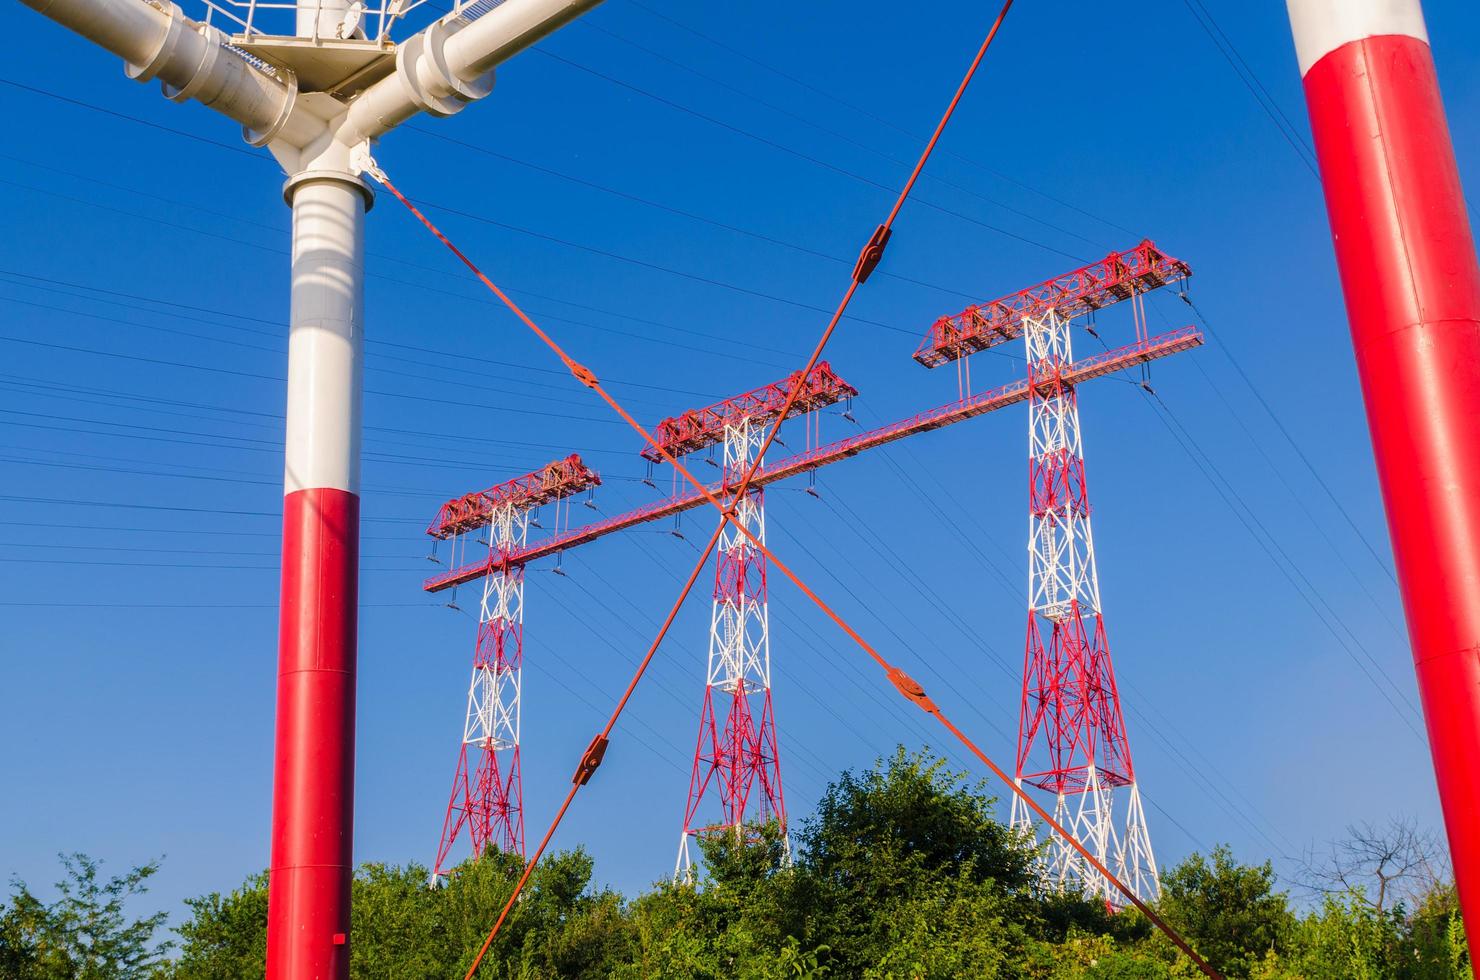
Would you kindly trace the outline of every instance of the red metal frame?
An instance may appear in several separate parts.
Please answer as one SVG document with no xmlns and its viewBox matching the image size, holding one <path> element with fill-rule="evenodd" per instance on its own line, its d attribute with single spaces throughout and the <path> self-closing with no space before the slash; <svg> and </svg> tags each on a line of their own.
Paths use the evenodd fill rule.
<svg viewBox="0 0 1480 980">
<path fill-rule="evenodd" d="M 429 536 L 442 540 L 487 526 L 493 512 L 498 506 L 511 504 L 519 509 L 529 509 L 601 485 L 600 476 L 584 464 L 579 455 L 574 453 L 563 459 L 554 461 L 538 470 L 482 490 L 451 499 L 442 505 L 426 532 Z"/>
<path fill-rule="evenodd" d="M 785 832 L 786 816 L 780 771 L 779 748 L 770 688 L 748 689 L 743 678 L 732 691 L 717 690 L 713 684 L 705 685 L 699 731 L 683 825 L 683 834 L 697 837 L 723 832 L 752 836 L 755 827 L 775 818 Z M 714 602 L 734 606 L 745 604 L 764 606 L 767 600 L 767 569 L 765 557 L 743 537 L 717 555 Z M 694 822 L 708 793 L 718 792 L 722 821 L 699 826 Z M 763 506 L 763 490 L 750 491 L 757 507 Z M 729 473 L 728 478 L 739 479 L 743 473 Z M 761 707 L 758 716 L 754 710 L 755 702 Z"/>
<path fill-rule="evenodd" d="M 1022 379 L 812 450 L 783 459 L 756 470 L 751 486 L 762 486 L 826 466 L 896 440 L 941 428 L 1028 400 L 1029 381 Z M 703 506 L 707 501 L 698 491 L 687 491 L 602 520 L 552 535 L 497 560 L 515 567 L 589 543 L 604 536 Z M 1076 361 L 1062 372 L 1064 381 L 1076 384 L 1198 347 L 1205 341 L 1202 334 L 1194 327 L 1187 327 Z M 434 594 L 483 577 L 495 564 L 490 558 L 426 579 L 423 589 Z M 717 494 L 722 489 L 717 483 L 710 489 Z"/>
<path fill-rule="evenodd" d="M 723 442 L 726 425 L 747 417 L 757 422 L 771 421 L 784 406 L 802 373 L 798 371 L 781 380 L 703 408 L 693 410 L 661 420 L 653 429 L 654 440 L 672 455 L 678 457 Z M 856 395 L 858 391 L 836 375 L 827 361 L 819 361 L 807 377 L 803 392 L 793 404 L 789 417 L 807 413 Z M 654 462 L 662 461 L 663 455 L 649 444 L 640 452 L 643 457 Z"/>
<path fill-rule="evenodd" d="M 452 864 L 450 857 L 460 832 L 467 827 L 473 858 L 481 857 L 490 843 L 502 852 L 523 856 L 525 851 L 522 799 L 522 777 L 519 744 L 504 750 L 507 759 L 501 761 L 498 749 L 488 740 L 473 746 L 463 739 L 433 871 L 434 878 L 448 874 Z M 518 672 L 522 666 L 522 622 L 512 618 L 498 617 L 479 624 L 474 669 L 489 668 L 501 673 Z M 506 572 L 522 581 L 524 570 L 522 566 Z"/>
<path fill-rule="evenodd" d="M 972 306 L 958 314 L 938 319 L 930 328 L 913 358 L 926 367 L 933 368 L 1023 335 L 1022 319 L 1027 316 L 1041 317 L 1052 309 L 1065 319 L 1106 307 L 1140 293 L 1188 278 L 1192 274 L 1189 265 L 1162 252 L 1148 239 L 1128 250 L 1111 253 L 1103 260 L 991 302 Z"/>
</svg>

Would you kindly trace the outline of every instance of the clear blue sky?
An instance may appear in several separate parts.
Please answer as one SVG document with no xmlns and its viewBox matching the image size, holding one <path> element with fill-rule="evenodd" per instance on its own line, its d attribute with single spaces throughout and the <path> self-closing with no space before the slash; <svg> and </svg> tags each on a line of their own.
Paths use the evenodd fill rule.
<svg viewBox="0 0 1480 980">
<path fill-rule="evenodd" d="M 853 312 L 833 343 L 831 362 L 860 389 L 859 420 L 872 425 L 955 398 L 954 371 L 927 372 L 908 358 L 928 322 L 1150 236 L 1195 267 L 1193 294 L 1216 334 L 1209 347 L 1155 365 L 1153 382 L 1172 420 L 1132 384 L 1106 378 L 1080 395 L 1107 622 L 1157 852 L 1163 865 L 1219 840 L 1288 874 L 1294 856 L 1359 819 L 1438 818 L 1356 381 L 1318 184 L 1185 6 L 1020 2 L 919 190 L 901 218 L 884 269 L 931 285 L 875 276 Z M 119 867 L 164 854 L 157 902 L 234 886 L 268 861 L 288 223 L 277 167 L 201 106 L 177 106 L 123 77 L 118 62 L 15 3 L 4 5 L 0 25 L 16 43 L 0 76 L 201 138 L 179 135 L 0 84 L 8 131 L 0 168 L 9 234 L 0 237 L 0 736 L 4 750 L 0 872 L 50 882 L 59 850 L 83 849 Z M 411 195 L 485 219 L 430 213 L 648 420 L 775 379 L 799 364 L 890 195 L 867 182 L 896 186 L 987 25 L 982 5 L 951 1 L 925 10 L 833 0 L 758 8 L 615 0 L 502 69 L 494 95 L 453 120 L 426 120 L 384 141 L 379 159 Z M 651 499 L 633 440 L 391 200 L 371 213 L 356 859 L 432 860 L 464 710 L 473 623 L 421 595 L 425 524 L 441 500 L 580 450 L 607 478 L 596 502 L 608 514 Z M 818 502 L 794 486 L 769 493 L 772 543 L 1006 763 L 1012 759 L 1024 614 L 1025 418 L 1019 407 L 825 470 Z M 663 527 L 605 540 L 566 559 L 566 579 L 535 568 L 528 585 L 524 733 L 527 821 L 540 829 L 695 552 Z M 557 844 L 591 849 L 600 881 L 633 890 L 672 869 L 697 718 L 709 613 L 703 595 L 691 602 Z M 832 774 L 903 744 L 948 747 L 792 589 L 778 584 L 772 604 L 774 682 L 788 804 L 804 815 Z M 1428 14 L 1463 175 L 1475 182 L 1480 151 L 1480 9 L 1431 1 Z M 1301 136 L 1307 127 L 1282 5 L 1203 1 Z M 1231 355 L 1351 517 L 1340 513 L 1233 366 Z M 977 387 L 1016 377 L 1021 359 L 976 356 Z M 1154 328 L 1191 322 L 1174 295 L 1153 302 Z M 1107 340 L 1130 339 L 1128 310 L 1101 318 Z M 682 523 L 692 542 L 711 526 L 699 511 Z M 830 413 L 825 438 L 851 428 Z M 838 257 L 830 262 L 760 236 Z"/>
</svg>

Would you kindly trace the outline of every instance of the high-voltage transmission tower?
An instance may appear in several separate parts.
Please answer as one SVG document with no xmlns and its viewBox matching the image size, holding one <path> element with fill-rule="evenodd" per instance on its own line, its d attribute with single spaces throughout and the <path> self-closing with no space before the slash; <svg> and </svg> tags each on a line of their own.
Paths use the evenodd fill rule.
<svg viewBox="0 0 1480 980">
<path fill-rule="evenodd" d="M 674 459 L 718 445 L 722 447 L 720 496 L 736 509 L 735 525 L 727 525 L 718 544 L 705 685 L 698 734 L 674 877 L 687 878 L 693 872 L 692 838 L 728 832 L 746 838 L 773 819 L 786 834 L 786 816 L 771 687 L 769 614 L 766 559 L 738 526 L 765 542 L 766 528 L 763 488 L 754 485 L 737 501 L 726 490 L 742 481 L 762 451 L 769 425 L 775 423 L 795 387 L 802 388 L 787 417 L 801 416 L 856 395 L 857 390 L 840 379 L 824 360 L 803 379 L 800 370 L 782 380 L 707 407 L 662 420 L 654 429 L 654 441 Z M 650 445 L 641 452 L 650 463 L 664 460 L 662 452 Z"/>
<path fill-rule="evenodd" d="M 1075 384 L 1068 371 L 1073 366 L 1071 328 L 1073 318 L 1123 300 L 1133 301 L 1138 341 L 1145 340 L 1142 293 L 1191 275 L 1186 264 L 1165 255 L 1148 241 L 1082 269 L 936 322 L 914 357 L 931 368 L 1021 336 L 1025 340 L 1028 373 L 1029 469 L 1028 618 L 1015 779 L 1053 795 L 1055 818 L 1144 900 L 1159 896 L 1159 878 L 1135 774 L 1103 619 Z M 1119 893 L 1066 840 L 1052 833 L 1043 862 L 1042 873 L 1049 886 L 1115 902 Z M 1035 835 L 1031 811 L 1014 796 L 1011 826 Z M 1116 793 L 1124 796 L 1124 810 L 1117 816 Z"/>
<path fill-rule="evenodd" d="M 448 117 L 492 92 L 496 67 L 598 4 L 601 0 L 451 0 L 450 10 L 417 0 L 193 0 L 197 20 L 168 0 L 23 0 L 37 11 L 121 58 L 130 79 L 157 83 L 174 102 L 197 100 L 238 124 L 244 141 L 270 151 L 287 176 L 281 191 L 293 214 L 290 267 L 283 270 L 291 291 L 287 376 L 281 604 L 266 962 L 268 978 L 348 978 L 349 971 L 357 640 L 361 415 L 364 334 L 365 215 L 375 199 L 363 176 L 375 143 L 418 114 Z"/>
<path fill-rule="evenodd" d="M 744 833 L 759 820 L 772 815 L 785 824 L 773 715 L 769 701 L 769 636 L 765 620 L 764 563 L 745 543 L 727 535 L 718 562 L 700 735 L 691 776 L 677 871 L 681 877 L 693 866 L 691 838 L 709 832 Z M 753 490 L 852 458 L 863 452 L 1029 401 L 1044 383 L 1020 379 L 876 428 L 798 452 L 757 468 L 751 483 Z M 425 581 L 426 592 L 440 593 L 499 574 L 508 575 L 532 561 L 552 557 L 631 528 L 672 517 L 707 504 L 706 496 L 694 488 L 588 524 L 559 530 L 505 552 L 454 556 L 449 570 Z M 736 448 L 725 460 L 754 460 L 757 447 L 745 434 L 762 428 L 784 402 L 795 377 L 706 409 L 667 419 L 655 429 L 655 438 L 676 457 L 733 440 Z M 1058 383 L 1069 386 L 1131 369 L 1200 346 L 1204 337 L 1194 328 L 1183 328 L 1058 366 Z M 476 530 L 489 524 L 499 499 L 482 492 L 462 496 L 444 506 L 428 530 L 435 538 L 449 538 L 457 529 Z M 856 394 L 823 364 L 818 365 L 793 414 L 812 411 Z M 757 493 L 744 509 L 748 528 L 761 537 L 764 523 L 763 498 Z M 708 492 L 723 499 L 742 467 L 732 463 Z M 698 803 L 716 797 L 719 820 L 701 823 Z M 651 463 L 662 455 L 651 450 L 643 454 Z"/>
<path fill-rule="evenodd" d="M 525 855 L 520 750 L 524 606 L 524 564 L 512 565 L 507 557 L 525 548 L 532 512 L 545 504 L 561 500 L 600 485 L 600 478 L 574 454 L 529 474 L 446 502 L 426 532 L 436 541 L 450 541 L 454 561 L 464 534 L 486 532 L 487 568 L 483 581 L 471 677 L 454 780 L 433 867 L 434 883 L 449 874 L 452 849 L 465 828 L 475 859 L 491 846 L 503 852 Z"/>
</svg>

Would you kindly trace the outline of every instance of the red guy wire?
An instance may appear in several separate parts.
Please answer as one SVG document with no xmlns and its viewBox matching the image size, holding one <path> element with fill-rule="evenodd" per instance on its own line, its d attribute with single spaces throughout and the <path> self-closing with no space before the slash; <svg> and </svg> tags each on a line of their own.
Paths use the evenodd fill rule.
<svg viewBox="0 0 1480 980">
<path fill-rule="evenodd" d="M 942 713 L 917 682 L 890 663 L 745 527 L 734 521 L 734 505 L 726 506 L 617 402 L 588 368 L 576 361 L 491 280 L 375 166 L 369 171 L 554 353 L 578 381 L 592 390 L 666 459 L 723 516 L 606 724 L 584 752 L 567 794 L 464 978 L 471 980 L 579 790 L 590 779 L 603 758 L 611 732 L 712 553 L 726 524 L 732 524 L 885 671 L 887 677 L 899 692 L 935 718 L 1115 886 L 1210 977 L 1220 976 L 1173 930 L 1020 787 Z M 1007 0 L 994 22 L 889 213 L 861 253 L 850 283 L 799 376 L 804 381 L 816 364 L 856 292 L 880 261 L 894 222 L 1011 7 L 1013 0 Z M 801 384 L 794 386 L 761 448 L 730 497 L 736 501 L 742 499 L 765 454 L 801 393 Z"/>
</svg>

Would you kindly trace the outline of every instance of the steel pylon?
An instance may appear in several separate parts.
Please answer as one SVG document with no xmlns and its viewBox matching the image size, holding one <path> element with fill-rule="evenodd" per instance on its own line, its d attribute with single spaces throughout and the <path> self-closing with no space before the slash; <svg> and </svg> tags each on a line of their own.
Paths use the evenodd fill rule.
<svg viewBox="0 0 1480 980">
<path fill-rule="evenodd" d="M 455 842 L 466 827 L 474 858 L 481 856 L 489 845 L 509 853 L 524 854 L 520 744 L 524 568 L 499 564 L 496 557 L 524 547 L 529 523 L 529 511 L 511 502 L 495 506 L 487 530 L 490 553 L 490 570 L 484 578 L 475 651 L 458 762 L 434 866 L 434 881 L 446 875 Z"/>
<path fill-rule="evenodd" d="M 1159 878 L 1135 775 L 1102 614 L 1075 387 L 1062 374 L 1072 361 L 1069 321 L 1050 308 L 1044 315 L 1022 318 L 1029 372 L 1029 456 L 1030 488 L 1028 611 L 1016 781 L 1052 794 L 1055 819 L 1143 900 L 1159 897 Z M 1065 840 L 1050 832 L 1039 870 L 1045 887 L 1078 892 L 1118 905 L 1119 892 Z M 1030 809 L 1015 796 L 1010 825 L 1037 837 Z"/>
<path fill-rule="evenodd" d="M 718 546 L 706 677 L 696 749 L 674 876 L 681 880 L 692 877 L 694 858 L 690 841 L 705 835 L 728 832 L 749 840 L 759 826 L 774 819 L 787 832 L 776 729 L 771 694 L 767 568 L 763 554 L 732 524 L 724 530 Z M 767 431 L 764 421 L 746 417 L 724 427 L 724 483 L 738 483 L 759 453 Z M 765 538 L 764 491 L 755 487 L 736 503 L 736 521 L 762 542 Z"/>
</svg>

